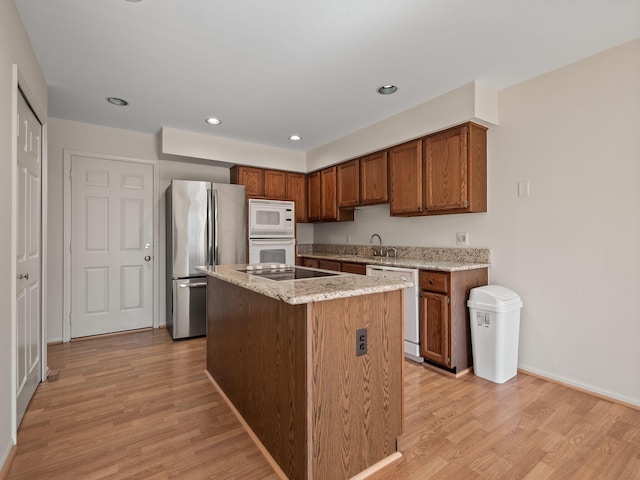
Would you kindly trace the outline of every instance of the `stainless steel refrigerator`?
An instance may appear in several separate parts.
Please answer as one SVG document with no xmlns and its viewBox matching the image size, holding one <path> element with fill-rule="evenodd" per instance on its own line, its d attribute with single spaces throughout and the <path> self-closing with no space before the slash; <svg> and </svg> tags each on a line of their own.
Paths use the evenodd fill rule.
<svg viewBox="0 0 640 480">
<path fill-rule="evenodd" d="M 193 181 L 173 180 L 166 191 L 166 222 L 167 316 L 166 323 L 173 338 L 178 339 L 206 335 L 205 307 L 206 303 L 206 275 L 196 270 L 196 266 L 227 264 L 246 264 L 246 211 L 245 186 Z"/>
</svg>

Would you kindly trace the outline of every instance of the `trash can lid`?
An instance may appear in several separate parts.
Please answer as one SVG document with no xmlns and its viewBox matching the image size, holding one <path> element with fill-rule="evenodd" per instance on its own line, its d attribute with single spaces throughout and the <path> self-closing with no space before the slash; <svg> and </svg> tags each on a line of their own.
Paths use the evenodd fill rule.
<svg viewBox="0 0 640 480">
<path fill-rule="evenodd" d="M 515 292 L 505 287 L 497 285 L 488 285 L 486 286 L 478 287 L 471 289 L 467 305 L 470 307 L 488 307 L 492 310 L 496 308 L 502 310 L 506 308 L 513 309 L 522 307 L 522 303 L 519 295 Z"/>
</svg>

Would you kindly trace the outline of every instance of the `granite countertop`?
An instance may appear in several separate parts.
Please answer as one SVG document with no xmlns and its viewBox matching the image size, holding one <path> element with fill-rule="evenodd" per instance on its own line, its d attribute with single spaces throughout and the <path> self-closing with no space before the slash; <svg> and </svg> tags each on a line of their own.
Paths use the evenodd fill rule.
<svg viewBox="0 0 640 480">
<path fill-rule="evenodd" d="M 247 268 L 243 263 L 238 265 L 223 265 L 198 267 L 199 270 L 210 276 L 284 302 L 293 305 L 383 292 L 397 290 L 413 286 L 413 283 L 396 280 L 339 272 L 330 272 L 338 275 L 324 277 L 279 281 L 264 278 L 238 271 Z M 309 270 L 320 270 L 299 266 L 295 268 Z"/>
<path fill-rule="evenodd" d="M 382 265 L 399 267 L 441 271 L 449 272 L 476 269 L 490 267 L 490 263 L 481 263 L 452 260 L 431 260 L 423 258 L 393 258 L 369 256 L 357 255 L 348 255 L 336 253 L 299 253 L 297 257 L 307 258 L 324 259 L 328 260 L 349 262 L 374 265 Z"/>
</svg>

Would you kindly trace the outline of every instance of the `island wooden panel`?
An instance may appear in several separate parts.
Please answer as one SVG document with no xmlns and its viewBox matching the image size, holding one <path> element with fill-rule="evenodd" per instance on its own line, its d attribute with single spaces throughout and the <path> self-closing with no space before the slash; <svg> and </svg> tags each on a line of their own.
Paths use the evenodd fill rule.
<svg viewBox="0 0 640 480">
<path fill-rule="evenodd" d="M 290 480 L 346 480 L 396 452 L 396 439 L 402 433 L 403 403 L 403 291 L 399 290 L 299 305 L 290 305 L 215 278 L 209 277 L 207 289 L 207 369 Z M 368 332 L 368 354 L 356 357 L 356 329 L 366 328 Z"/>
<path fill-rule="evenodd" d="M 307 466 L 306 377 L 306 305 L 293 306 L 214 278 L 209 277 L 207 288 L 207 369 L 285 473 L 291 479 L 305 479 Z"/>
<path fill-rule="evenodd" d="M 375 463 L 396 452 L 396 439 L 402 433 L 403 323 L 403 290 L 311 303 L 311 389 L 313 393 L 310 412 L 313 426 L 311 460 L 314 479 L 348 479 Z M 356 357 L 356 329 L 368 329 L 368 354 Z"/>
</svg>

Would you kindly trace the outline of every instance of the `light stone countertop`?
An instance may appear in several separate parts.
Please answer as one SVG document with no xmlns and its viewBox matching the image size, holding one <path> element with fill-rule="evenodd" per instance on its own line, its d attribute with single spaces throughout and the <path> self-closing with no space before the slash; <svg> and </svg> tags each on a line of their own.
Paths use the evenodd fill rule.
<svg viewBox="0 0 640 480">
<path fill-rule="evenodd" d="M 489 263 L 480 263 L 449 260 L 432 260 L 421 258 L 393 258 L 355 255 L 347 255 L 336 253 L 305 253 L 296 255 L 299 257 L 358 263 L 369 265 L 381 265 L 398 267 L 440 271 L 449 272 L 467 270 L 490 267 Z"/>
<path fill-rule="evenodd" d="M 339 272 L 330 272 L 338 275 L 324 277 L 279 281 L 264 278 L 238 271 L 247 268 L 243 263 L 238 265 L 223 265 L 198 267 L 199 270 L 210 276 L 284 302 L 292 305 L 371 294 L 396 290 L 412 287 L 413 283 L 396 280 Z M 298 266 L 297 268 L 309 270 L 321 270 Z"/>
</svg>

